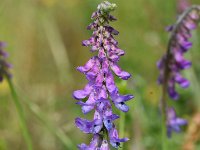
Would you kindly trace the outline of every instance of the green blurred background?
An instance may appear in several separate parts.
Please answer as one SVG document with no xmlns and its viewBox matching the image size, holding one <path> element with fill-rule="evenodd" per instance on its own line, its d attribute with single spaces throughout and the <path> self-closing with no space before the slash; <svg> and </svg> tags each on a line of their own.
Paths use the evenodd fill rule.
<svg viewBox="0 0 200 150">
<path fill-rule="evenodd" d="M 14 66 L 12 70 L 14 84 L 19 95 L 20 99 L 23 104 L 28 126 L 32 137 L 34 150 L 72 150 L 76 149 L 76 145 L 84 142 L 89 143 L 91 136 L 83 133 L 74 126 L 74 118 L 79 116 L 87 118 L 92 118 L 92 113 L 85 116 L 81 113 L 81 107 L 77 105 L 71 95 L 74 90 L 83 88 L 86 83 L 84 75 L 76 71 L 76 67 L 84 64 L 93 54 L 89 52 L 89 48 L 83 47 L 81 45 L 82 40 L 87 39 L 91 36 L 91 31 L 86 30 L 86 26 L 91 22 L 90 17 L 93 11 L 95 11 L 100 0 L 0 0 L 0 40 L 7 42 L 8 45 L 6 49 L 10 54 L 9 60 Z M 160 88 L 157 84 L 158 71 L 156 67 L 156 62 L 165 53 L 169 34 L 165 31 L 165 27 L 175 22 L 177 15 L 177 0 L 172 0 L 167 1 L 159 0 L 110 0 L 119 6 L 113 14 L 118 18 L 118 21 L 111 23 L 120 33 L 116 38 L 119 42 L 120 47 L 126 51 L 126 55 L 121 58 L 120 64 L 123 69 L 131 73 L 133 77 L 127 83 L 116 79 L 122 93 L 130 93 L 135 96 L 134 100 L 129 102 L 130 110 L 125 117 L 125 136 L 129 137 L 131 140 L 124 145 L 124 150 L 161 150 L 161 131 L 160 116 L 158 105 L 161 94 Z M 181 99 L 177 102 L 170 102 L 177 110 L 178 115 L 189 120 L 189 125 L 182 130 L 185 132 L 178 134 L 173 134 L 173 137 L 166 142 L 169 144 L 169 149 L 174 150 L 184 149 L 188 143 L 188 139 L 191 135 L 189 128 L 197 127 L 197 131 L 195 136 L 199 137 L 200 126 L 198 123 L 198 117 L 195 121 L 193 116 L 198 115 L 200 104 L 199 82 L 200 68 L 200 55 L 199 51 L 200 41 L 199 31 L 195 31 L 192 40 L 194 44 L 190 54 L 186 57 L 193 60 L 194 67 L 184 72 L 185 76 L 190 79 L 192 83 L 190 88 L 186 90 L 178 89 L 181 94 Z M 19 121 L 16 109 L 11 97 L 9 87 L 5 81 L 0 86 L 0 150 L 26 150 L 27 148 L 19 125 Z M 194 148 L 186 150 L 200 150 L 200 140 L 192 140 L 191 144 Z M 192 0 L 189 2 L 198 4 L 200 0 Z M 119 111 L 115 110 L 118 115 Z M 115 124 L 119 124 L 118 120 Z"/>
</svg>

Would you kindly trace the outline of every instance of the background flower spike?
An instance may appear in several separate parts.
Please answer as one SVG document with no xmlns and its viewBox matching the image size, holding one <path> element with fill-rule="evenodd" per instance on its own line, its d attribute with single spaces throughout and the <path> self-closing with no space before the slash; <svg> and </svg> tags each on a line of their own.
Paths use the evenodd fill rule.
<svg viewBox="0 0 200 150">
<path fill-rule="evenodd" d="M 190 68 L 192 64 L 191 62 L 185 59 L 184 54 L 189 51 L 189 50 L 192 46 L 192 42 L 188 41 L 192 36 L 192 30 L 196 29 L 200 20 L 200 6 L 196 5 L 189 7 L 189 3 L 188 5 L 188 9 L 184 8 L 185 11 L 181 10 L 184 12 L 179 16 L 178 15 L 177 21 L 176 23 L 168 28 L 169 34 L 170 32 L 170 37 L 166 54 L 158 61 L 157 66 L 160 72 L 160 74 L 158 78 L 158 83 L 162 84 L 163 90 L 163 95 L 161 99 L 161 109 L 162 111 L 165 124 L 167 127 L 167 133 L 170 138 L 171 136 L 172 131 L 179 132 L 181 131 L 180 126 L 188 124 L 187 123 L 187 121 L 176 116 L 176 113 L 173 107 L 168 107 L 167 100 L 167 95 L 172 99 L 177 101 L 180 97 L 178 92 L 176 89 L 176 85 L 177 83 L 180 87 L 185 88 L 189 87 L 190 83 L 190 81 L 185 78 L 181 75 L 181 71 Z"/>
<path fill-rule="evenodd" d="M 5 76 L 9 78 L 12 76 L 9 71 L 10 68 L 12 68 L 12 65 L 6 61 L 6 58 L 9 56 L 7 52 L 5 51 L 4 50 L 5 46 L 6 48 L 6 43 L 2 42 L 0 42 L 0 82 L 2 82 Z"/>
</svg>

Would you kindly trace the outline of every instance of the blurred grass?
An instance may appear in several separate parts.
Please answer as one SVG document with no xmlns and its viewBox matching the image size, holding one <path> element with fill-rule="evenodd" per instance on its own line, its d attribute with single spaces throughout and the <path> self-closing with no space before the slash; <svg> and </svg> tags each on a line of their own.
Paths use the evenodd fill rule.
<svg viewBox="0 0 200 150">
<path fill-rule="evenodd" d="M 31 133 L 33 140 L 34 149 L 41 150 L 59 150 L 68 149 L 62 141 L 54 132 L 58 131 L 70 138 L 74 146 L 83 142 L 88 143 L 91 138 L 91 135 L 85 135 L 74 126 L 74 118 L 80 116 L 90 118 L 92 114 L 88 116 L 83 115 L 79 106 L 75 105 L 75 100 L 70 96 L 73 90 L 82 88 L 86 82 L 85 77 L 75 70 L 76 67 L 85 63 L 92 55 L 87 48 L 81 46 L 81 41 L 90 37 L 91 31 L 86 30 L 86 26 L 91 22 L 90 17 L 97 5 L 101 1 L 87 0 L 16 0 L 1 0 L 0 11 L 0 40 L 8 42 L 7 50 L 10 54 L 9 60 L 14 66 L 12 72 L 14 75 L 14 80 L 24 104 L 29 129 Z M 119 42 L 120 47 L 125 50 L 126 55 L 121 58 L 120 64 L 124 70 L 128 70 L 134 77 L 128 81 L 127 87 L 128 91 L 121 89 L 122 93 L 127 92 L 135 95 L 135 100 L 128 102 L 131 110 L 125 116 L 126 121 L 125 126 L 125 135 L 132 139 L 123 146 L 125 150 L 133 149 L 140 150 L 161 150 L 160 117 L 158 107 L 158 103 L 160 96 L 160 89 L 156 82 L 158 71 L 156 67 L 156 62 L 166 50 L 168 35 L 165 31 L 165 27 L 175 22 L 176 16 L 176 1 L 170 1 L 164 2 L 160 0 L 128 0 L 124 1 L 118 0 L 111 0 L 119 6 L 113 14 L 118 18 L 117 22 L 111 24 L 120 31 L 120 35 L 116 38 Z M 1 120 L 0 125 L 0 150 L 25 150 L 25 144 L 22 137 L 19 126 L 15 107 L 11 100 L 11 98 L 6 81 L 0 87 L 0 116 Z M 194 44 L 191 55 L 194 65 L 193 70 L 184 71 L 186 75 L 192 80 L 192 84 L 190 88 L 186 90 L 179 90 L 182 94 L 180 102 L 170 102 L 177 108 L 178 114 L 190 120 L 190 116 L 199 110 L 199 93 L 193 83 L 199 83 L 200 64 L 199 41 L 198 30 L 193 38 Z M 179 150 L 183 143 L 185 134 L 184 132 L 180 134 L 174 134 L 172 139 L 168 141 L 171 149 Z M 29 108 L 37 106 L 44 119 L 44 122 L 32 113 Z M 193 0 L 192 3 L 199 3 L 198 0 Z M 117 80 L 120 86 L 121 81 Z M 119 111 L 115 110 L 118 115 Z M 196 78 L 192 78 L 195 74 Z M 119 124 L 118 120 L 115 124 Z"/>
</svg>

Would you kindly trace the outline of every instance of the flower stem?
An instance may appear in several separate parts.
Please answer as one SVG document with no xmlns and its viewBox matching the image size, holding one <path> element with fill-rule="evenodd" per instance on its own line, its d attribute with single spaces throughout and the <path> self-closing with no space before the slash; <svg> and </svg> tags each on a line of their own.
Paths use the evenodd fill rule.
<svg viewBox="0 0 200 150">
<path fill-rule="evenodd" d="M 162 123 L 162 150 L 167 150 L 167 146 L 168 148 L 167 143 L 166 130 L 166 125 Z"/>
<path fill-rule="evenodd" d="M 9 77 L 5 78 L 7 79 L 9 86 L 12 96 L 14 102 L 18 113 L 20 124 L 22 131 L 22 133 L 26 142 L 28 149 L 29 150 L 33 150 L 32 142 L 30 134 L 28 130 L 28 127 L 27 127 L 24 113 L 22 105 L 20 102 L 20 101 L 14 87 L 12 82 Z"/>
<path fill-rule="evenodd" d="M 53 125 L 53 123 L 47 119 L 47 117 L 41 110 L 39 106 L 31 101 L 30 97 L 28 97 L 22 89 L 18 87 L 16 87 L 20 96 L 23 95 L 23 98 L 21 99 L 26 106 L 29 111 L 34 115 L 47 130 L 53 135 L 57 137 L 66 149 L 76 149 L 76 147 L 72 140 L 66 134 L 63 130 L 59 129 Z M 29 99 L 29 101 L 24 100 L 26 99 Z"/>
<path fill-rule="evenodd" d="M 168 146 L 167 145 L 167 139 L 168 141 L 166 134 L 166 122 L 165 115 L 162 114 L 162 150 L 167 150 Z"/>
<path fill-rule="evenodd" d="M 36 104 L 28 102 L 26 102 L 28 107 L 30 110 L 37 118 L 49 131 L 51 133 L 54 135 L 61 141 L 65 148 L 70 149 L 76 149 L 76 148 L 73 143 L 72 141 L 62 130 L 58 129 L 52 125 L 52 123 L 47 120 L 49 119 L 46 119 L 45 115 L 41 112 L 39 108 Z"/>
<path fill-rule="evenodd" d="M 125 113 L 121 111 L 120 112 L 120 118 L 119 131 L 119 135 L 122 137 L 124 137 L 125 121 Z M 122 141 L 121 145 L 120 145 L 122 150 L 123 150 L 123 143 Z"/>
<path fill-rule="evenodd" d="M 165 69 L 165 77 L 162 90 L 161 106 L 162 123 L 162 150 L 167 150 L 168 146 L 167 145 L 167 139 L 168 141 L 166 134 L 167 133 L 166 130 L 166 116 L 167 102 L 167 98 L 166 100 L 167 96 L 167 92 L 166 94 L 167 88 L 167 73 Z"/>
</svg>

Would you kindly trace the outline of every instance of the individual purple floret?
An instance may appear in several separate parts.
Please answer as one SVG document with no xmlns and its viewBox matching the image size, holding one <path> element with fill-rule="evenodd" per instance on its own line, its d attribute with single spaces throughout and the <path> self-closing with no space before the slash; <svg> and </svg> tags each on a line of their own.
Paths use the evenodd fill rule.
<svg viewBox="0 0 200 150">
<path fill-rule="evenodd" d="M 99 135 L 95 135 L 90 144 L 90 145 L 83 144 L 79 145 L 78 146 L 79 149 L 82 150 L 110 150 L 108 142 L 105 140 L 101 141 L 103 140 L 99 138 L 101 137 L 96 137 Z"/>
<path fill-rule="evenodd" d="M 93 138 L 89 145 L 84 144 L 84 143 L 80 145 L 78 145 L 78 148 L 81 150 L 109 150 L 109 146 L 107 141 L 105 139 L 104 141 L 102 136 L 98 134 L 94 134 Z"/>
<path fill-rule="evenodd" d="M 110 138 L 110 142 L 113 147 L 118 148 L 119 147 L 121 142 L 125 142 L 129 140 L 130 139 L 126 138 L 119 139 L 118 135 L 118 131 L 113 127 L 110 131 L 109 134 Z"/>
<path fill-rule="evenodd" d="M 181 130 L 180 126 L 186 125 L 187 123 L 187 121 L 185 119 L 179 118 L 176 116 L 176 112 L 175 112 L 174 108 L 171 107 L 167 109 L 167 133 L 168 137 L 171 137 L 172 131 L 178 132 L 182 131 Z"/>
<path fill-rule="evenodd" d="M 177 10 L 179 14 L 180 14 L 186 10 L 190 5 L 190 4 L 189 0 L 177 0 Z"/>
<path fill-rule="evenodd" d="M 4 76 L 11 77 L 11 74 L 9 72 L 9 68 L 13 67 L 12 66 L 12 65 L 7 62 L 6 59 L 8 57 L 8 53 L 3 50 L 6 46 L 7 45 L 3 42 L 0 42 L 0 82 L 2 82 L 4 77 Z"/>
<path fill-rule="evenodd" d="M 158 67 L 160 71 L 160 75 L 158 81 L 161 84 L 167 84 L 167 88 L 169 96 L 176 101 L 179 97 L 179 95 L 175 89 L 175 85 L 176 83 L 180 85 L 180 87 L 185 88 L 187 88 L 190 84 L 190 82 L 181 75 L 181 71 L 187 69 L 191 67 L 191 62 L 185 59 L 184 57 L 184 53 L 185 53 L 192 47 L 192 43 L 188 39 L 191 38 L 191 31 L 195 29 L 196 29 L 198 22 L 200 18 L 199 14 L 200 8 L 197 6 L 193 6 L 188 9 L 180 16 L 179 15 L 178 21 L 174 25 L 167 29 L 171 32 L 171 36 L 169 41 L 167 54 L 165 54 L 162 58 L 157 64 Z"/>
<path fill-rule="evenodd" d="M 132 99 L 134 95 L 121 95 L 115 83 L 113 73 L 121 79 L 126 80 L 132 76 L 129 73 L 121 69 L 118 64 L 120 57 L 124 55 L 124 51 L 118 47 L 118 42 L 114 39 L 114 35 L 118 35 L 120 33 L 108 24 L 110 21 L 114 21 L 117 19 L 109 13 L 116 8 L 116 4 L 112 4 L 106 1 L 98 5 L 97 11 L 92 14 L 92 18 L 94 21 L 86 28 L 89 30 L 93 30 L 93 35 L 88 40 L 84 40 L 82 43 L 83 46 L 90 47 L 92 52 L 97 51 L 97 55 L 93 57 L 83 66 L 78 67 L 77 70 L 84 74 L 85 74 L 86 78 L 88 81 L 87 85 L 81 90 L 74 91 L 73 97 L 79 101 L 76 103 L 82 107 L 82 111 L 85 115 L 94 109 L 94 115 L 93 120 L 88 120 L 80 118 L 76 118 L 75 121 L 76 126 L 83 132 L 89 134 L 93 134 L 93 138 L 89 146 L 85 144 L 82 144 L 78 146 L 80 150 L 92 150 L 96 149 L 101 150 L 109 150 L 109 143 L 115 148 L 120 147 L 120 143 L 128 140 L 127 138 L 121 139 L 118 137 L 118 133 L 113 122 L 120 117 L 112 112 L 112 105 L 114 104 L 116 108 L 124 112 L 128 112 L 129 108 L 126 104 L 126 102 Z"/>
</svg>

